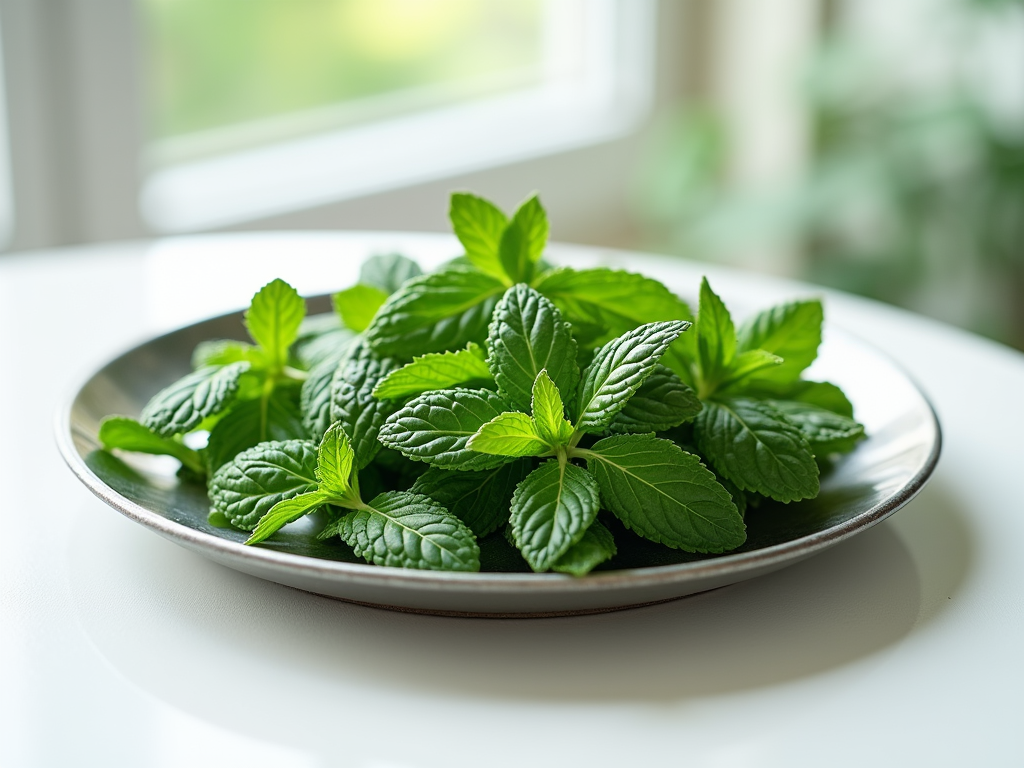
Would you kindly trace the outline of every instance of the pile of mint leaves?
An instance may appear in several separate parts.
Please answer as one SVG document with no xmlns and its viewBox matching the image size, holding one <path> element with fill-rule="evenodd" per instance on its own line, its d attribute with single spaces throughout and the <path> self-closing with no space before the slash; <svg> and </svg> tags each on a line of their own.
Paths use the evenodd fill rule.
<svg viewBox="0 0 1024 768">
<path fill-rule="evenodd" d="M 821 345 L 822 307 L 818 300 L 795 301 L 764 310 L 736 328 L 727 307 L 704 279 L 695 318 L 686 303 L 654 278 L 619 270 L 552 267 L 542 259 L 548 235 L 548 217 L 535 195 L 509 216 L 479 196 L 453 194 L 449 216 L 465 254 L 426 275 L 414 261 L 398 255 L 375 256 L 362 265 L 359 283 L 332 296 L 336 313 L 307 317 L 305 300 L 286 282 L 274 279 L 255 295 L 244 319 L 252 343 L 227 340 L 203 342 L 193 353 L 193 372 L 156 394 L 137 418 L 108 416 L 99 429 L 104 448 L 168 455 L 180 460 L 182 481 L 206 483 L 211 506 L 210 522 L 251 532 L 247 544 L 264 542 L 284 526 L 314 512 L 326 520 L 318 535 L 378 566 L 458 571 L 480 570 L 480 540 L 504 536 L 533 570 L 584 576 L 596 567 L 615 568 L 616 537 L 635 536 L 691 553 L 724 553 L 744 544 L 746 514 L 786 514 L 783 504 L 817 496 L 821 470 L 865 436 L 848 399 L 836 385 L 801 378 Z"/>
</svg>

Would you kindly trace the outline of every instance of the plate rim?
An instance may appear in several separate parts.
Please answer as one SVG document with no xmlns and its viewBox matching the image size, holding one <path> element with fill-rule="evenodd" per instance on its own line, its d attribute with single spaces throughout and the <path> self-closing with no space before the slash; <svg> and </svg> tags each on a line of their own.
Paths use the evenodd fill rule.
<svg viewBox="0 0 1024 768">
<path fill-rule="evenodd" d="M 884 520 L 912 500 L 924 487 L 937 465 L 942 449 L 942 430 L 934 405 L 914 378 L 888 354 L 844 328 L 830 324 L 830 328 L 858 342 L 885 360 L 909 382 L 928 410 L 935 437 L 922 467 L 899 491 L 852 518 L 812 534 L 751 551 L 723 555 L 707 560 L 597 572 L 581 578 L 559 573 L 455 572 L 406 569 L 331 560 L 249 546 L 213 535 L 162 516 L 125 497 L 101 480 L 87 465 L 75 445 L 72 417 L 75 402 L 86 386 L 106 368 L 144 346 L 198 325 L 242 316 L 242 311 L 231 311 L 199 320 L 141 340 L 111 357 L 80 380 L 56 412 L 54 422 L 56 441 L 60 454 L 74 475 L 98 498 L 128 518 L 177 543 L 224 560 L 259 565 L 276 571 L 365 585 L 397 587 L 418 591 L 470 589 L 474 592 L 518 592 L 526 588 L 543 593 L 586 593 L 712 578 L 728 574 L 740 576 L 795 562 L 832 546 Z M 312 303 L 323 299 L 327 294 L 305 298 Z"/>
</svg>

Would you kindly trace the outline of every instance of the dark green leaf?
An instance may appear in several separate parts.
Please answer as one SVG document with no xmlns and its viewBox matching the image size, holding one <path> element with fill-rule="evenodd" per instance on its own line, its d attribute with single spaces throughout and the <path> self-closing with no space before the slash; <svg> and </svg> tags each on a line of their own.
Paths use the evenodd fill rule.
<svg viewBox="0 0 1024 768">
<path fill-rule="evenodd" d="M 613 536 L 604 525 L 595 520 L 585 532 L 582 538 L 575 544 L 552 566 L 551 570 L 572 575 L 578 577 L 582 577 L 591 571 L 597 566 L 613 557 L 617 551 Z"/>
<path fill-rule="evenodd" d="M 331 355 L 326 357 L 309 371 L 306 381 L 302 384 L 300 401 L 303 424 L 309 437 L 318 442 L 332 423 L 331 408 L 332 383 L 339 369 L 343 368 L 351 351 L 359 349 L 358 345 L 348 345 L 342 348 L 336 348 Z"/>
<path fill-rule="evenodd" d="M 712 291 L 706 278 L 701 283 L 699 311 L 695 329 L 696 343 L 702 380 L 711 392 L 723 380 L 727 377 L 729 368 L 735 355 L 737 342 L 735 329 L 731 316 L 721 299 Z"/>
<path fill-rule="evenodd" d="M 377 437 L 380 428 L 385 419 L 397 409 L 399 402 L 377 399 L 372 394 L 375 387 L 387 374 L 398 368 L 398 363 L 390 358 L 378 358 L 365 342 L 358 345 L 345 363 L 336 370 L 331 389 L 331 423 L 340 422 L 350 439 L 352 448 L 355 453 L 357 469 L 362 469 L 373 459 L 380 447 Z"/>
<path fill-rule="evenodd" d="M 456 517 L 426 496 L 407 492 L 388 492 L 375 497 L 364 508 L 350 513 L 342 519 L 339 532 L 342 539 L 351 546 L 357 555 L 376 565 L 405 568 L 451 571 L 479 571 L 479 548 L 471 531 Z"/>
<path fill-rule="evenodd" d="M 670 441 L 647 435 L 623 435 L 610 437 L 597 442 L 584 456 L 599 483 L 603 502 L 626 526 L 641 536 L 671 547 L 693 552 L 718 553 L 736 548 L 745 541 L 745 529 L 742 518 L 729 494 L 695 455 L 687 453 Z"/>
<path fill-rule="evenodd" d="M 306 437 L 306 430 L 301 420 L 293 389 L 276 388 L 267 399 L 250 400 L 236 404 L 211 430 L 207 445 L 203 452 L 207 466 L 212 473 L 231 460 L 239 453 L 262 442 L 297 439 Z"/>
<path fill-rule="evenodd" d="M 845 417 L 811 404 L 792 401 L 781 401 L 775 400 L 770 403 L 784 415 L 787 419 L 798 427 L 810 444 L 813 452 L 820 457 L 834 453 L 846 453 L 853 449 L 856 443 L 864 437 L 864 427 L 851 418 Z"/>
<path fill-rule="evenodd" d="M 616 433 L 634 433 L 641 434 L 665 431 L 691 420 L 701 411 L 701 404 L 695 393 L 669 368 L 659 364 L 609 425 L 609 431 Z"/>
<path fill-rule="evenodd" d="M 400 254 L 399 253 L 375 255 L 363 262 L 360 269 L 359 283 L 377 287 L 389 295 L 397 291 L 407 281 L 422 274 L 422 270 L 416 262 Z"/>
<path fill-rule="evenodd" d="M 696 434 L 699 448 L 718 472 L 744 490 L 753 491 L 783 502 L 815 497 L 819 490 L 819 470 L 807 441 L 799 429 L 767 402 L 743 398 L 731 398 L 720 401 L 706 402 L 696 422 Z"/>
<path fill-rule="evenodd" d="M 165 437 L 188 432 L 197 427 L 205 418 L 224 411 L 233 401 L 238 390 L 240 376 L 250 367 L 248 362 L 240 362 L 220 367 L 210 366 L 193 372 L 163 390 L 151 399 L 142 411 L 140 421 L 157 434 Z"/>
<path fill-rule="evenodd" d="M 548 461 L 532 472 L 519 484 L 512 498 L 510 520 L 513 540 L 532 569 L 537 572 L 547 571 L 576 543 L 582 538 L 586 530 L 595 520 L 599 507 L 599 490 L 595 478 L 580 467 L 554 459 Z"/>
<path fill-rule="evenodd" d="M 432 467 L 417 479 L 410 491 L 428 496 L 458 517 L 479 537 L 486 536 L 507 522 L 512 495 L 517 484 L 524 479 L 530 466 L 527 460 L 511 462 L 489 470 L 470 472 L 448 470 Z"/>
<path fill-rule="evenodd" d="M 329 359 L 338 360 L 359 336 L 348 328 L 342 327 L 336 313 L 324 313 L 324 314 L 308 317 L 303 321 L 299 337 L 293 346 L 293 353 L 305 368 L 312 369 Z"/>
<path fill-rule="evenodd" d="M 766 381 L 759 381 L 747 388 L 747 394 L 761 398 L 796 401 L 818 406 L 842 416 L 853 418 L 853 406 L 839 387 L 828 382 L 799 380 L 788 383 L 781 383 Z"/>
</svg>

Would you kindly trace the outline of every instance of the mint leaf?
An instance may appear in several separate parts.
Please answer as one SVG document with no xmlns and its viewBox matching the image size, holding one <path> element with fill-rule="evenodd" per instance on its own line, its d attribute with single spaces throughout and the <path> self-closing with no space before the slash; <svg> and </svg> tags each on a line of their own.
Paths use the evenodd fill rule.
<svg viewBox="0 0 1024 768">
<path fill-rule="evenodd" d="M 511 531 L 513 540 L 532 569 L 537 572 L 547 571 L 570 547 L 581 539 L 586 529 L 593 523 L 599 509 L 599 490 L 594 477 L 580 467 L 554 459 L 546 462 L 532 472 L 519 485 L 513 495 L 510 512 Z"/>
<path fill-rule="evenodd" d="M 116 449 L 158 455 L 168 455 L 177 459 L 185 466 L 199 474 L 203 474 L 205 469 L 199 454 L 176 439 L 159 436 L 137 421 L 124 416 L 108 416 L 101 422 L 98 436 L 101 443 L 106 450 Z"/>
<path fill-rule="evenodd" d="M 551 570 L 572 575 L 578 577 L 582 577 L 591 571 L 598 565 L 612 558 L 618 552 L 611 532 L 596 519 L 585 532 L 582 538 L 568 550 L 557 562 L 552 565 Z"/>
<path fill-rule="evenodd" d="M 237 362 L 249 362 L 253 368 L 265 367 L 267 361 L 262 351 L 250 344 L 243 342 L 231 340 L 213 340 L 200 342 L 194 349 L 191 361 L 193 369 L 197 369 L 209 366 L 222 366 Z"/>
<path fill-rule="evenodd" d="M 346 434 L 340 423 L 336 423 L 328 429 L 318 448 L 315 476 L 319 484 L 319 490 L 335 499 L 342 499 L 347 495 L 351 487 L 351 477 L 355 456 Z"/>
<path fill-rule="evenodd" d="M 684 331 L 689 327 L 689 323 L 681 321 L 670 321 L 643 325 L 611 341 L 597 351 L 592 362 L 584 372 L 579 390 L 577 428 L 585 432 L 603 432 L 615 416 L 654 370 L 665 350 Z"/>
<path fill-rule="evenodd" d="M 623 435 L 601 439 L 589 451 L 581 452 L 598 481 L 603 502 L 627 527 L 644 537 L 671 547 L 693 552 L 717 553 L 736 548 L 745 541 L 745 528 L 741 517 L 729 494 L 695 455 L 687 453 L 670 441 L 647 435 Z"/>
<path fill-rule="evenodd" d="M 517 409 L 525 411 L 530 407 L 534 383 L 541 370 L 545 370 L 568 400 L 573 397 L 580 376 L 576 361 L 577 348 L 569 326 L 554 305 L 535 290 L 525 285 L 517 285 L 507 290 L 495 309 L 488 336 L 490 351 L 488 363 L 500 392 L 508 397 Z"/>
<path fill-rule="evenodd" d="M 360 267 L 359 283 L 376 287 L 388 295 L 397 291 L 406 281 L 423 274 L 422 270 L 416 262 L 399 253 L 373 255 L 365 261 Z"/>
<path fill-rule="evenodd" d="M 739 351 L 761 349 L 783 358 L 782 365 L 759 372 L 755 378 L 781 382 L 793 381 L 815 360 L 822 336 L 823 308 L 819 299 L 782 304 L 761 312 L 744 323 L 739 332 Z"/>
<path fill-rule="evenodd" d="M 303 439 L 262 443 L 241 453 L 214 473 L 207 488 L 214 511 L 224 514 L 233 526 L 251 531 L 263 516 L 279 502 L 301 494 L 316 491 L 318 484 L 315 477 L 316 459 L 316 445 Z"/>
<path fill-rule="evenodd" d="M 194 429 L 207 417 L 221 412 L 231 405 L 238 390 L 240 377 L 250 367 L 248 362 L 240 362 L 220 367 L 211 366 L 194 371 L 155 395 L 143 409 L 140 418 L 141 423 L 158 435 L 166 437 L 185 433 Z"/>
<path fill-rule="evenodd" d="M 376 497 L 362 508 L 348 514 L 342 519 L 339 532 L 342 539 L 351 546 L 357 555 L 374 564 L 394 567 L 452 571 L 479 571 L 479 548 L 471 531 L 456 517 L 426 496 L 407 492 L 387 492 Z"/>
<path fill-rule="evenodd" d="M 796 401 L 817 406 L 849 418 L 853 418 L 853 406 L 839 387 L 831 383 L 804 380 L 782 383 L 760 380 L 749 385 L 746 389 L 746 394 L 761 398 Z"/>
<path fill-rule="evenodd" d="M 263 541 L 275 533 L 281 528 L 316 510 L 329 501 L 329 495 L 315 491 L 281 500 L 273 506 L 259 521 L 245 544 L 254 545 Z"/>
<path fill-rule="evenodd" d="M 507 217 L 496 206 L 484 199 L 468 193 L 456 193 L 451 196 L 449 215 L 455 234 L 463 246 L 468 260 L 479 270 L 501 280 L 506 277 L 499 258 L 499 250 L 502 236 L 508 223 Z"/>
<path fill-rule="evenodd" d="M 574 433 L 573 425 L 565 419 L 564 408 L 560 394 L 555 384 L 548 375 L 546 370 L 542 370 L 538 375 L 533 387 L 532 405 L 533 421 L 536 427 L 536 431 L 540 438 L 553 447 L 566 444 Z"/>
<path fill-rule="evenodd" d="M 312 369 L 329 359 L 337 360 L 358 338 L 357 334 L 341 325 L 340 319 L 336 313 L 325 313 L 306 318 L 300 328 L 299 336 L 293 345 L 292 349 L 295 356 L 305 368 Z"/>
<path fill-rule="evenodd" d="M 506 286 L 498 279 L 470 267 L 456 265 L 410 280 L 385 302 L 366 331 L 366 340 L 378 354 L 410 358 L 415 355 L 463 347 L 470 341 L 482 341 L 493 310 Z"/>
<path fill-rule="evenodd" d="M 487 470 L 470 472 L 449 470 L 431 467 L 415 481 L 409 492 L 427 495 L 460 519 L 479 537 L 486 536 L 507 522 L 512 495 L 517 484 L 524 479 L 529 468 L 529 462 L 521 459 Z"/>
<path fill-rule="evenodd" d="M 357 469 L 362 469 L 370 463 L 381 447 L 377 439 L 378 431 L 385 419 L 397 409 L 398 403 L 394 401 L 377 399 L 372 394 L 375 387 L 385 376 L 398 367 L 398 363 L 390 358 L 378 358 L 364 341 L 355 349 L 347 361 L 335 371 L 331 389 L 331 422 L 340 422 L 351 441 Z"/>
<path fill-rule="evenodd" d="M 469 440 L 467 446 L 470 450 L 486 454 L 511 457 L 538 456 L 551 453 L 552 447 L 539 435 L 534 420 L 528 415 L 518 412 L 506 412 L 499 415 L 481 426 Z"/>
<path fill-rule="evenodd" d="M 344 367 L 351 349 L 342 346 L 309 370 L 307 378 L 302 384 L 300 401 L 303 424 L 309 437 L 318 442 L 332 423 L 331 408 L 332 383 L 339 369 Z"/>
<path fill-rule="evenodd" d="M 696 435 L 699 447 L 718 473 L 732 481 L 742 490 L 753 491 L 783 502 L 815 497 L 819 490 L 819 471 L 808 443 L 800 430 L 786 419 L 781 412 L 767 402 L 737 397 L 706 403 L 696 422 Z"/>
<path fill-rule="evenodd" d="M 843 453 L 851 451 L 855 444 L 864 437 L 864 426 L 852 419 L 808 403 L 775 400 L 770 403 L 802 432 L 816 455 L 823 456 L 835 453 Z"/>
<path fill-rule="evenodd" d="M 706 278 L 702 278 L 698 317 L 695 330 L 697 351 L 703 385 L 709 392 L 713 392 L 719 382 L 725 378 L 735 355 L 737 343 L 735 328 L 730 314 L 722 301 L 712 290 Z"/>
<path fill-rule="evenodd" d="M 540 257 L 546 244 L 549 227 L 546 213 L 541 205 L 537 196 L 533 195 L 520 206 L 504 230 L 499 245 L 500 262 L 505 273 L 513 282 L 528 281 L 532 278 L 533 265 Z"/>
<path fill-rule="evenodd" d="M 414 399 L 388 418 L 380 429 L 379 440 L 383 445 L 398 451 L 409 458 L 441 467 L 471 471 L 494 468 L 510 460 L 505 457 L 488 455 L 472 451 L 467 448 L 468 441 L 483 425 L 511 408 L 510 404 L 498 394 L 484 390 L 451 389 L 426 393 Z"/>
<path fill-rule="evenodd" d="M 294 395 L 294 390 L 277 388 L 265 399 L 251 400 L 238 403 L 212 427 L 203 455 L 210 472 L 214 472 L 241 452 L 262 442 L 305 438 L 306 433 Z"/>
<path fill-rule="evenodd" d="M 252 338 L 264 351 L 272 367 L 282 369 L 287 365 L 289 348 L 296 338 L 306 311 L 305 302 L 291 285 L 280 279 L 275 279 L 260 289 L 253 298 L 249 309 L 245 315 L 245 323 Z"/>
<path fill-rule="evenodd" d="M 445 389 L 478 381 L 492 380 L 491 372 L 485 360 L 485 354 L 480 346 L 471 342 L 465 349 L 454 352 L 432 353 L 413 358 L 412 362 L 392 372 L 379 382 L 373 392 L 376 398 L 399 400 L 433 390 Z"/>
<path fill-rule="evenodd" d="M 349 288 L 335 293 L 332 298 L 335 309 L 344 325 L 353 331 L 362 332 L 368 327 L 375 314 L 389 295 L 375 286 L 357 284 Z"/>
<path fill-rule="evenodd" d="M 694 391 L 688 386 L 668 367 L 659 364 L 607 427 L 612 433 L 636 433 L 641 434 L 665 431 L 691 420 L 700 412 L 702 406 Z"/>
<path fill-rule="evenodd" d="M 775 368 L 782 364 L 783 359 L 765 350 L 755 349 L 741 352 L 734 357 L 718 386 L 718 392 L 725 394 L 737 393 L 744 390 L 749 386 L 749 382 L 756 377 L 765 375 L 766 369 Z"/>
</svg>

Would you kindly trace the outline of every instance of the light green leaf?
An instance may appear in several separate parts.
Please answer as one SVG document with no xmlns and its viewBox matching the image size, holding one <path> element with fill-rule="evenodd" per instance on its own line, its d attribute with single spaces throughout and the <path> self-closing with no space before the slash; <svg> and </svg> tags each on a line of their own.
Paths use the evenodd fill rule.
<svg viewBox="0 0 1024 768">
<path fill-rule="evenodd" d="M 856 443 L 864 437 L 864 426 L 852 419 L 832 412 L 814 405 L 793 401 L 782 401 L 774 400 L 770 403 L 802 432 L 816 455 L 825 456 L 834 453 L 846 453 L 853 449 Z"/>
<path fill-rule="evenodd" d="M 580 467 L 554 459 L 548 461 L 532 472 L 517 488 L 511 501 L 510 522 L 513 540 L 532 569 L 537 572 L 547 571 L 576 543 L 583 537 L 585 531 L 595 520 L 599 507 L 599 491 L 595 478 Z"/>
<path fill-rule="evenodd" d="M 493 468 L 509 461 L 507 457 L 487 455 L 469 450 L 466 443 L 485 424 L 504 412 L 511 410 L 510 404 L 498 394 L 484 390 L 451 389 L 426 393 L 414 399 L 388 418 L 380 429 L 379 438 L 380 442 L 412 459 L 447 468 L 474 471 Z"/>
<path fill-rule="evenodd" d="M 467 193 L 454 193 L 451 197 L 449 214 L 455 234 L 464 247 L 468 259 L 477 269 L 500 280 L 505 280 L 505 274 L 500 262 L 499 255 L 500 241 L 509 221 L 504 213 L 487 200 Z"/>
<path fill-rule="evenodd" d="M 280 279 L 275 279 L 260 289 L 253 298 L 249 309 L 245 315 L 245 323 L 252 338 L 264 351 L 272 367 L 279 369 L 287 365 L 289 348 L 296 338 L 306 311 L 305 302 L 291 285 Z"/>
<path fill-rule="evenodd" d="M 359 283 L 376 287 L 388 295 L 397 291 L 406 281 L 423 274 L 422 270 L 416 262 L 400 254 L 380 254 L 372 256 L 362 263 L 360 270 Z"/>
<path fill-rule="evenodd" d="M 315 476 L 319 483 L 319 490 L 337 500 L 345 499 L 351 487 L 351 477 L 355 456 L 346 434 L 340 423 L 335 423 L 327 431 L 318 448 Z"/>
<path fill-rule="evenodd" d="M 585 532 L 582 538 L 568 550 L 550 569 L 554 571 L 580 577 L 584 576 L 597 566 L 613 557 L 618 552 L 611 532 L 596 519 Z"/>
<path fill-rule="evenodd" d="M 306 438 L 306 431 L 302 422 L 294 390 L 278 387 L 265 399 L 250 400 L 238 403 L 221 419 L 213 426 L 203 455 L 210 472 L 214 472 L 241 452 L 262 442 Z"/>
<path fill-rule="evenodd" d="M 611 341 L 599 350 L 583 375 L 579 390 L 577 428 L 586 432 L 601 432 L 607 429 L 613 419 L 656 367 L 662 355 L 671 343 L 690 326 L 685 321 L 670 321 L 643 325 Z"/>
<path fill-rule="evenodd" d="M 506 286 L 499 280 L 470 267 L 456 265 L 410 280 L 384 303 L 366 332 L 366 339 L 378 354 L 409 358 L 415 355 L 461 348 L 471 341 L 482 342 L 493 310 Z"/>
<path fill-rule="evenodd" d="M 332 298 L 333 304 L 344 326 L 356 332 L 362 332 L 368 327 L 375 314 L 389 295 L 375 286 L 357 284 L 349 288 L 335 293 Z"/>
<path fill-rule="evenodd" d="M 566 444 L 574 433 L 573 425 L 565 419 L 563 403 L 558 389 L 544 369 L 537 376 L 533 389 L 532 404 L 533 421 L 535 425 L 536 431 L 540 438 L 551 446 L 557 446 Z"/>
<path fill-rule="evenodd" d="M 699 311 L 695 329 L 696 341 L 699 363 L 703 385 L 711 391 L 725 378 L 735 355 L 737 342 L 735 329 L 731 316 L 721 299 L 712 291 L 706 278 L 702 278 Z"/>
<path fill-rule="evenodd" d="M 450 470 L 431 467 L 415 481 L 409 492 L 427 495 L 458 517 L 479 537 L 484 537 L 508 521 L 511 499 L 516 485 L 525 478 L 530 465 L 528 460 L 520 460 L 487 470 L 470 472 Z"/>
<path fill-rule="evenodd" d="M 549 226 L 546 214 L 537 195 L 533 195 L 520 206 L 502 234 L 499 247 L 499 255 L 503 270 L 513 282 L 528 281 L 532 278 L 533 265 L 540 257 L 546 244 Z"/>
<path fill-rule="evenodd" d="M 159 435 L 167 437 L 188 432 L 197 427 L 207 417 L 220 413 L 233 403 L 238 390 L 240 377 L 250 367 L 248 362 L 240 362 L 220 367 L 211 366 L 194 371 L 155 395 L 143 409 L 140 418 L 141 423 Z"/>
<path fill-rule="evenodd" d="M 258 369 L 266 367 L 267 361 L 262 351 L 250 344 L 243 342 L 231 340 L 211 340 L 200 342 L 194 349 L 191 362 L 194 370 L 209 366 L 222 366 L 237 362 L 249 362 L 253 368 Z"/>
<path fill-rule="evenodd" d="M 741 352 L 734 357 L 717 388 L 717 391 L 723 394 L 733 394 L 745 390 L 752 380 L 763 375 L 767 369 L 777 367 L 782 364 L 783 359 L 765 350 L 755 349 Z"/>
<path fill-rule="evenodd" d="M 351 546 L 357 555 L 376 565 L 393 567 L 451 571 L 479 571 L 479 548 L 472 532 L 456 517 L 426 496 L 407 492 L 388 492 L 375 497 L 362 509 L 350 513 L 342 519 L 339 533 L 342 539 Z"/>
<path fill-rule="evenodd" d="M 285 526 L 316 510 L 329 501 L 329 495 L 315 491 L 310 493 L 306 493 L 279 501 L 261 518 L 245 544 L 254 545 L 263 541 Z"/>
<path fill-rule="evenodd" d="M 553 447 L 545 442 L 538 433 L 534 420 L 528 415 L 518 412 L 507 412 L 498 415 L 480 427 L 467 443 L 467 449 L 486 454 L 511 457 L 538 456 L 551 453 Z"/>
<path fill-rule="evenodd" d="M 767 402 L 743 398 L 731 398 L 707 403 L 696 421 L 696 434 L 699 448 L 718 473 L 732 481 L 741 489 L 756 492 L 784 502 L 816 497 L 819 490 L 819 470 L 807 441 L 799 429 L 788 421 L 779 411 Z"/>
<path fill-rule="evenodd" d="M 600 487 L 603 502 L 626 526 L 641 536 L 670 547 L 692 552 L 718 553 L 736 548 L 746 540 L 743 520 L 729 494 L 695 455 L 685 452 L 672 442 L 649 435 L 623 435 L 604 438 L 583 454 Z"/>
<path fill-rule="evenodd" d="M 356 469 L 362 469 L 370 463 L 381 447 L 376 437 L 383 421 L 398 408 L 399 402 L 377 399 L 372 394 L 375 387 L 383 378 L 399 366 L 393 358 L 380 358 L 364 343 L 359 344 L 345 363 L 336 369 L 331 388 L 331 423 L 340 422 L 350 440 L 355 453 Z"/>
<path fill-rule="evenodd" d="M 579 371 L 576 361 L 577 347 L 570 328 L 554 305 L 535 290 L 525 285 L 515 285 L 507 291 L 495 309 L 488 336 L 490 351 L 488 363 L 500 392 L 508 397 L 517 409 L 524 411 L 531 407 L 533 385 L 541 370 L 546 370 L 567 401 L 573 398 L 579 377 Z"/>
<path fill-rule="evenodd" d="M 214 473 L 208 487 L 210 499 L 215 511 L 224 514 L 233 526 L 251 531 L 264 515 L 282 500 L 318 490 L 315 475 L 317 446 L 303 439 L 262 443 L 241 453 Z"/>
<path fill-rule="evenodd" d="M 543 274 L 534 281 L 533 286 L 556 305 L 574 326 L 590 329 L 591 343 L 599 344 L 645 323 L 672 320 L 693 320 L 688 305 L 658 281 L 639 274 L 604 268 L 581 270 L 559 268 Z"/>
<path fill-rule="evenodd" d="M 198 474 L 202 474 L 206 471 L 202 460 L 197 452 L 189 448 L 177 439 L 159 436 L 137 421 L 124 416 L 108 416 L 100 423 L 98 438 L 106 450 L 117 449 L 156 455 L 168 455 L 177 459 L 184 465 Z"/>
<path fill-rule="evenodd" d="M 775 354 L 783 359 L 783 363 L 776 367 L 760 371 L 753 378 L 781 382 L 794 381 L 816 358 L 822 335 L 823 309 L 820 300 L 809 300 L 782 304 L 761 312 L 744 323 L 739 332 L 739 351 L 759 349 Z"/>
<path fill-rule="evenodd" d="M 392 372 L 378 383 L 372 394 L 377 398 L 399 400 L 434 390 L 445 389 L 474 382 L 491 380 L 492 376 L 481 347 L 471 342 L 466 348 L 455 352 L 432 353 L 414 358 L 412 362 Z"/>
<path fill-rule="evenodd" d="M 702 406 L 694 391 L 689 387 L 668 367 L 659 364 L 617 415 L 613 419 L 608 428 L 610 432 L 642 434 L 665 431 L 691 420 L 700 412 Z"/>
</svg>

